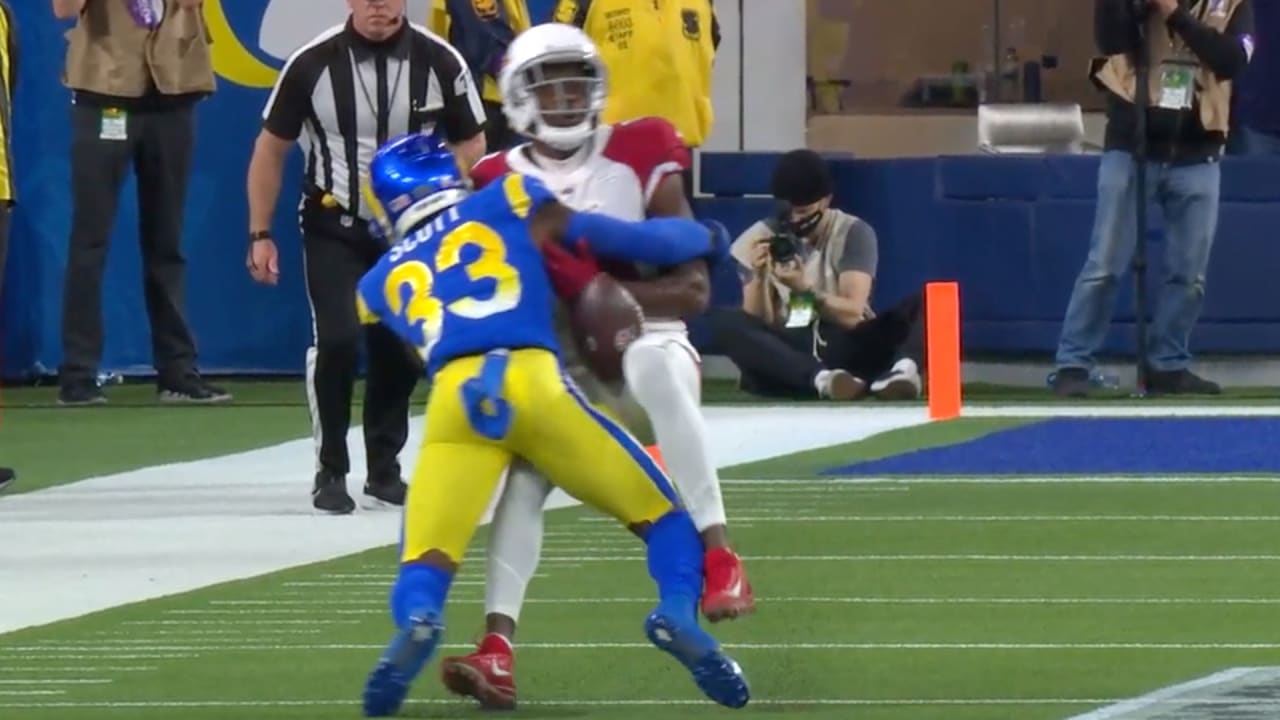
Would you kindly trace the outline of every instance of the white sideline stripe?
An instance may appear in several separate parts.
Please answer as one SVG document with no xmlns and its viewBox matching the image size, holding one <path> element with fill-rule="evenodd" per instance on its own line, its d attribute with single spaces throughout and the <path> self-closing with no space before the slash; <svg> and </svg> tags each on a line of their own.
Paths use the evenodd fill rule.
<svg viewBox="0 0 1280 720">
<path fill-rule="evenodd" d="M 62 690 L 0 690 L 0 696 L 49 696 L 62 695 L 67 694 Z M 7 705 L 0 705 L 0 707 L 10 707 Z"/>
<path fill-rule="evenodd" d="M 1110 699 L 1071 698 L 974 698 L 952 699 L 801 699 L 753 699 L 750 704 L 769 706 L 1026 706 L 1053 705 L 1095 705 L 1114 702 Z M 358 707 L 359 703 L 350 699 L 333 700 L 207 701 L 68 702 L 0 704 L 0 708 L 26 709 L 117 708 L 203 708 L 218 707 L 241 708 L 290 707 Z M 561 707 L 686 706 L 711 707 L 707 700 L 651 699 L 631 699 L 627 700 L 522 700 L 521 706 Z M 409 699 L 405 705 L 458 705 L 458 700 L 439 699 L 429 700 Z M 1251 704 L 1249 700 L 1235 704 Z"/>
<path fill-rule="evenodd" d="M 94 685 L 109 684 L 114 681 L 110 679 L 65 679 L 61 680 L 57 679 L 0 679 L 0 685 L 16 685 L 20 686 L 37 685 Z"/>
<path fill-rule="evenodd" d="M 1072 405 L 988 404 L 966 405 L 962 410 L 962 415 L 968 417 L 1171 417 L 1267 417 L 1280 415 L 1280 405 L 1167 405 L 1159 404 L 1119 405 L 1098 403 L 1094 404 Z"/>
<path fill-rule="evenodd" d="M 1115 484 L 1203 484 L 1248 483 L 1272 484 L 1280 483 L 1280 476 L 1262 476 L 1202 475 L 1186 474 L 1159 476 L 1117 475 L 1096 476 L 1062 475 L 1011 476 L 1001 477 L 977 476 L 951 476 L 931 474 L 927 476 L 891 476 L 843 477 L 833 476 L 825 481 L 810 478 L 783 479 L 779 478 L 761 479 L 724 479 L 721 484 L 730 487 L 737 486 L 779 486 L 806 487 L 885 485 L 1008 485 L 1028 484 L 1032 485 Z"/>
<path fill-rule="evenodd" d="M 1280 516 L 1212 515 L 901 515 L 795 516 L 797 515 L 778 515 L 746 516 L 742 519 L 754 522 L 888 522 L 892 523 L 903 522 L 917 523 L 924 522 L 969 522 L 992 523 L 1016 522 L 1280 522 Z M 602 522 L 611 520 L 596 518 L 581 518 L 581 522 Z M 797 508 L 796 510 L 820 510 L 820 508 Z"/>
<path fill-rule="evenodd" d="M 723 643 L 724 648 L 740 650 L 1136 650 L 1280 650 L 1279 642 L 1226 642 L 1170 643 L 1146 642 L 1084 643 L 944 642 L 919 642 L 897 643 L 892 642 L 830 643 Z M 334 643 L 329 644 L 165 645 L 146 646 L 149 650 L 196 652 L 219 651 L 257 651 L 385 650 L 386 644 Z M 519 645 L 522 650 L 537 649 L 541 650 L 654 649 L 650 643 L 622 642 L 526 643 Z M 52 645 L 48 646 L 19 646 L 0 650 L 0 658 L 11 651 L 19 656 L 35 657 L 27 653 L 55 650 L 77 652 L 90 652 L 101 647 L 92 645 Z M 474 643 L 441 644 L 444 649 L 474 649 Z"/>
<path fill-rule="evenodd" d="M 1170 598 L 1148 597 L 1125 598 L 1119 597 L 985 597 L 756 597 L 759 604 L 854 604 L 877 605 L 1280 605 L 1280 598 Z M 569 597 L 565 598 L 525 598 L 524 604 L 652 604 L 656 601 L 650 597 Z M 242 601 L 217 601 L 211 604 L 234 606 L 288 606 L 299 605 L 332 606 L 361 604 L 359 598 L 348 601 L 323 600 L 305 601 L 284 601 L 264 600 Z M 460 604 L 484 603 L 483 598 L 466 598 Z M 450 602 L 458 602 L 451 597 Z"/>
<path fill-rule="evenodd" d="M 394 580 L 395 576 L 394 572 L 385 572 L 381 573 L 347 573 L 325 574 L 321 575 L 322 578 L 331 579 L 383 580 Z M 535 573 L 532 578 L 546 578 L 546 574 Z M 451 585 L 457 585 L 461 583 L 455 580 Z M 480 579 L 481 585 L 483 582 L 483 578 L 481 575 Z M 296 583 L 285 583 L 285 585 L 292 585 Z M 471 581 L 466 584 L 476 584 Z M 342 585 L 342 583 L 335 583 L 335 585 Z"/>
<path fill-rule="evenodd" d="M 379 581 L 348 581 L 344 582 L 330 581 L 299 581 L 281 583 L 285 587 L 307 587 L 330 588 L 363 587 L 387 587 L 396 578 L 392 575 L 386 575 Z M 454 581 L 451 586 L 484 586 L 486 581 L 480 580 L 473 581 Z"/>
<path fill-rule="evenodd" d="M 1067 720 L 1105 720 L 1145 708 L 1169 703 L 1171 697 L 1181 695 L 1188 691 L 1233 680 L 1257 669 L 1245 667 L 1225 670 L 1205 677 L 1160 689 L 1144 696 L 1124 700 L 1086 714 L 1073 717 Z M 1232 702 L 1232 699 L 1216 698 L 1212 701 L 1216 703 Z M 1188 702 L 1192 698 L 1180 698 L 1178 704 Z M 1275 701 L 1266 699 L 1251 701 L 1257 703 Z M 1196 700 L 1198 704 L 1205 700 Z"/>
</svg>

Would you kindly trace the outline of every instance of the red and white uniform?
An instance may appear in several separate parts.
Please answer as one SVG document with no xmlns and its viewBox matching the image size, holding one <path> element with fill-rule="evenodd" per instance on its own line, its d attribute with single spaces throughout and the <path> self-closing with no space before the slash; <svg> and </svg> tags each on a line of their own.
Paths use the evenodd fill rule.
<svg viewBox="0 0 1280 720">
<path fill-rule="evenodd" d="M 563 161 L 532 158 L 532 146 L 528 144 L 484 157 L 471 171 L 477 190 L 511 172 L 538 177 L 566 206 L 579 211 L 601 213 L 621 220 L 638 221 L 646 218 L 652 197 L 663 180 L 671 175 L 683 173 L 691 164 L 690 153 L 675 128 L 665 119 L 648 117 L 614 125 L 604 125 L 597 129 L 593 138 L 573 156 Z M 646 330 L 685 333 L 687 329 L 683 321 L 677 318 L 646 318 Z M 649 267 L 626 268 L 602 261 L 602 267 L 615 276 L 649 276 L 659 270 Z"/>
</svg>

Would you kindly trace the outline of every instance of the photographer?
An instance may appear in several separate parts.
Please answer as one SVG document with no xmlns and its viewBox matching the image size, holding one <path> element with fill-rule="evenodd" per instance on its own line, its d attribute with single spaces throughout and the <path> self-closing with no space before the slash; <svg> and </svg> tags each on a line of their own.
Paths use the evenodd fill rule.
<svg viewBox="0 0 1280 720">
<path fill-rule="evenodd" d="M 832 183 L 825 161 L 811 150 L 795 150 L 781 157 L 773 178 L 773 194 L 782 207 L 778 215 L 754 224 L 733 243 L 732 254 L 739 265 L 744 285 L 743 308 L 713 311 L 709 327 L 720 347 L 741 371 L 741 388 L 756 395 L 793 398 L 817 397 L 855 401 L 869 392 L 885 399 L 910 399 L 920 396 L 919 356 L 922 349 L 919 297 L 913 297 L 878 318 L 869 305 L 878 259 L 876 232 L 861 219 L 831 207 Z"/>
<path fill-rule="evenodd" d="M 1219 162 L 1228 134 L 1233 80 L 1246 69 L 1253 51 L 1253 14 L 1250 0 L 1095 0 L 1095 30 L 1098 48 L 1105 56 L 1094 61 L 1092 79 L 1107 95 L 1107 127 L 1098 183 L 1097 208 L 1088 257 L 1077 279 L 1066 312 L 1057 354 L 1053 391 L 1060 396 L 1081 397 L 1088 394 L 1095 353 L 1106 338 L 1121 278 L 1130 263 L 1136 244 L 1137 165 L 1134 154 L 1144 141 L 1148 160 L 1146 187 L 1149 201 L 1159 202 L 1165 222 L 1166 275 L 1153 285 L 1153 319 L 1149 330 L 1146 390 L 1152 394 L 1177 393 L 1218 394 L 1219 386 L 1190 372 L 1189 338 L 1202 310 L 1206 270 L 1217 225 L 1221 170 Z M 1145 49 L 1150 87 L 1145 138 L 1138 135 L 1136 54 Z"/>
</svg>

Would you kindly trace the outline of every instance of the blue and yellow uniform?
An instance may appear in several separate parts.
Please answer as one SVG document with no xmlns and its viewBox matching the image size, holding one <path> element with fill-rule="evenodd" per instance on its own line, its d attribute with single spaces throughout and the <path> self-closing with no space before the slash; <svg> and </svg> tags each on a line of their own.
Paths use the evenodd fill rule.
<svg viewBox="0 0 1280 720">
<path fill-rule="evenodd" d="M 553 323 L 555 295 L 529 221 L 555 198 L 539 180 L 514 173 L 473 195 L 461 188 L 453 158 L 426 139 L 397 139 L 374 159 L 372 183 L 383 208 L 399 208 L 396 233 L 404 236 L 359 283 L 357 303 L 363 319 L 383 323 L 420 350 L 432 381 L 423 443 L 410 486 L 403 521 L 400 571 L 390 601 L 398 632 L 366 684 L 364 703 L 367 716 L 389 715 L 397 711 L 412 681 L 429 660 L 444 630 L 444 605 L 453 574 L 506 468 L 517 456 L 529 460 L 552 484 L 642 532 L 661 601 L 645 622 L 650 641 L 685 664 L 705 693 L 720 703 L 740 708 L 749 695 L 741 670 L 698 625 L 696 611 L 702 583 L 702 542 L 661 469 L 625 430 L 589 404 L 563 372 Z M 584 240 L 596 255 L 671 266 L 714 252 L 712 234 L 693 222 L 666 217 L 633 224 L 569 210 L 567 236 Z M 376 192 L 383 173 L 389 188 Z"/>
</svg>

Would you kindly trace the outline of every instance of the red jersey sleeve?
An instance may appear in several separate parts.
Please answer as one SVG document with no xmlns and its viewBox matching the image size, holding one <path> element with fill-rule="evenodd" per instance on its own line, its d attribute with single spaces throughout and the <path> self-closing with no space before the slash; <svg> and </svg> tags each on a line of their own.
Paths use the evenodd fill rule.
<svg viewBox="0 0 1280 720">
<path fill-rule="evenodd" d="M 473 168 L 470 176 L 476 190 L 480 190 L 494 181 L 506 175 L 510 170 L 505 151 L 485 155 Z"/>
<path fill-rule="evenodd" d="M 691 154 L 683 139 L 675 128 L 666 120 L 655 117 L 645 117 L 616 125 L 603 155 L 610 159 L 628 166 L 635 172 L 643 189 L 646 208 L 658 186 L 668 175 L 681 173 L 691 167 Z"/>
</svg>

